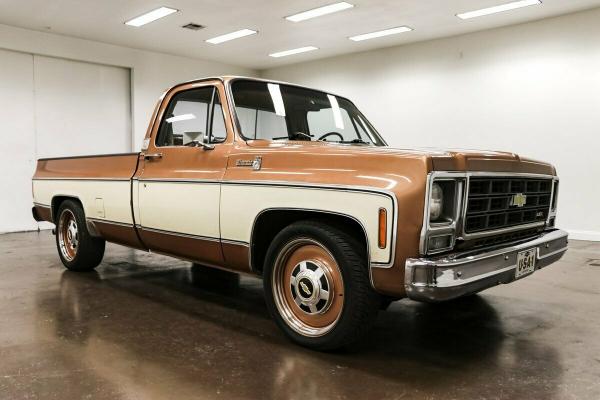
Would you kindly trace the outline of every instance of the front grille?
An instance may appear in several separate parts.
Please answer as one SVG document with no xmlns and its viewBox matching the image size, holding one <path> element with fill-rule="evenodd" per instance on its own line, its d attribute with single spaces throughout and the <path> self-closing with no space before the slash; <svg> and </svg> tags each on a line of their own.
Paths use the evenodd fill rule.
<svg viewBox="0 0 600 400">
<path fill-rule="evenodd" d="M 549 214 L 552 185 L 552 179 L 514 178 L 499 178 L 471 177 L 469 183 L 468 201 L 465 219 L 465 233 L 477 233 L 545 221 Z"/>
<path fill-rule="evenodd" d="M 505 233 L 463 241 L 464 240 L 458 240 L 455 247 L 459 251 L 469 250 L 517 241 L 532 238 L 538 235 L 543 231 L 544 227 L 526 229 Z"/>
</svg>

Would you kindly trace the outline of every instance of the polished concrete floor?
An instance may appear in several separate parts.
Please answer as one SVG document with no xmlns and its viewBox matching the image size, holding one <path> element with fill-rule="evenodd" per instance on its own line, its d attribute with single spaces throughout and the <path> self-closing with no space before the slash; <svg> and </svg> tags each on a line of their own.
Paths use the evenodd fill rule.
<svg viewBox="0 0 600 400">
<path fill-rule="evenodd" d="M 387 312 L 381 312 L 371 334 L 351 350 L 328 354 L 309 351 L 289 343 L 267 315 L 260 280 L 250 278 L 217 280 L 183 262 L 109 244 L 103 264 L 93 273 L 74 273 L 64 270 L 54 249 L 54 239 L 48 231 L 38 233 L 0 235 L 0 399 L 280 399 L 600 399 L 600 243 L 572 241 L 570 250 L 561 262 L 511 285 L 498 287 L 470 298 L 442 305 L 419 304 L 406 300 L 394 303 Z"/>
</svg>

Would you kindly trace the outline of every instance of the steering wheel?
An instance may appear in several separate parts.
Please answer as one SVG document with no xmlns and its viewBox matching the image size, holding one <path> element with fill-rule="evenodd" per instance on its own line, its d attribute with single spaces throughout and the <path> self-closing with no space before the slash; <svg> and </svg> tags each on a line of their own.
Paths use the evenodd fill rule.
<svg viewBox="0 0 600 400">
<path fill-rule="evenodd" d="M 344 138 L 340 133 L 332 131 L 323 135 L 318 138 L 318 141 L 326 141 L 323 139 L 325 139 L 330 136 L 338 136 L 341 142 L 342 140 L 343 142 Z"/>
</svg>

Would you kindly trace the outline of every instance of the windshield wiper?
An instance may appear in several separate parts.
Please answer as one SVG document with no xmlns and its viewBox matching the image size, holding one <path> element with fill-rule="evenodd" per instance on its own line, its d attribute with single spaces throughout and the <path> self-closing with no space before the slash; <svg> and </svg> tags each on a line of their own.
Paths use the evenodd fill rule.
<svg viewBox="0 0 600 400">
<path fill-rule="evenodd" d="M 356 138 L 356 139 L 351 140 L 347 141 L 341 141 L 341 143 L 361 144 L 371 145 L 369 144 L 372 144 L 361 139 Z"/>
</svg>

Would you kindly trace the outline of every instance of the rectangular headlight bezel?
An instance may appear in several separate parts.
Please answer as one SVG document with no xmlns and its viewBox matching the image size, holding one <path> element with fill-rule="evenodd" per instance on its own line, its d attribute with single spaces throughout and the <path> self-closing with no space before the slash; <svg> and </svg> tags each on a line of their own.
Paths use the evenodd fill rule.
<svg viewBox="0 0 600 400">
<path fill-rule="evenodd" d="M 466 181 L 464 173 L 448 173 L 432 173 L 428 175 L 426 190 L 426 197 L 423 220 L 423 226 L 420 243 L 420 253 L 426 255 L 437 254 L 449 251 L 453 249 L 456 243 L 457 227 L 461 218 L 463 205 L 462 205 Z M 443 192 L 442 216 L 437 220 L 433 221 L 430 217 L 431 194 L 434 183 L 439 184 Z M 449 246 L 435 249 L 430 249 L 430 238 L 437 237 L 451 235 Z"/>
<path fill-rule="evenodd" d="M 558 198 L 559 190 L 559 178 L 556 176 L 553 177 L 550 206 L 546 223 L 546 227 L 554 227 L 551 225 L 551 221 L 555 221 L 557 213 Z"/>
</svg>

